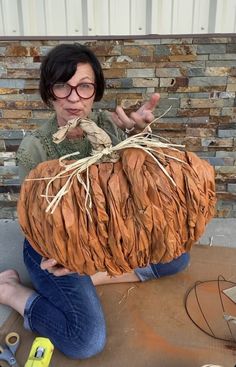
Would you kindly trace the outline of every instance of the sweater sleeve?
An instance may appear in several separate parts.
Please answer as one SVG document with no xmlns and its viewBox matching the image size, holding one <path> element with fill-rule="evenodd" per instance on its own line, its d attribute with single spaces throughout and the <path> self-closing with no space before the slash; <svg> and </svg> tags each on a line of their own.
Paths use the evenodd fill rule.
<svg viewBox="0 0 236 367">
<path fill-rule="evenodd" d="M 47 155 L 39 139 L 33 135 L 29 135 L 24 138 L 21 143 L 17 152 L 16 159 L 17 157 L 17 161 L 19 168 L 19 174 L 21 183 L 28 174 L 30 170 L 34 168 L 40 163 L 46 160 L 47 160 Z"/>
</svg>

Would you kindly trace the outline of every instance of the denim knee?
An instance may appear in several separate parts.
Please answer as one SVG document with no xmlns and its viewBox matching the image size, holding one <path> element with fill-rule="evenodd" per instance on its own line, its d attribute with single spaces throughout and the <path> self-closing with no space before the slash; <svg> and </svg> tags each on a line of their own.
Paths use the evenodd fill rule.
<svg viewBox="0 0 236 367">
<path fill-rule="evenodd" d="M 190 257 L 189 253 L 183 253 L 182 255 L 168 263 L 161 264 L 163 263 L 155 264 L 150 264 L 153 272 L 154 273 L 156 278 L 173 275 L 178 273 L 182 271 L 188 266 L 190 261 Z"/>
<path fill-rule="evenodd" d="M 24 312 L 24 323 L 25 327 L 42 336 L 48 337 L 57 349 L 70 358 L 79 359 L 83 359 L 91 357 L 102 351 L 106 342 L 106 331 L 104 315 L 96 290 L 89 276 L 81 276 L 75 273 L 59 277 L 42 270 L 40 266 L 41 256 L 34 251 L 30 244 L 25 241 L 24 252 L 24 259 L 36 291 L 27 301 Z"/>
<path fill-rule="evenodd" d="M 174 275 L 175 274 L 184 270 L 188 265 L 190 260 L 190 256 L 189 253 L 183 253 L 182 255 L 168 263 L 149 264 L 149 265 L 143 268 L 138 268 L 134 270 L 136 274 L 142 282 L 145 281 L 163 277 L 164 276 Z"/>
<path fill-rule="evenodd" d="M 76 336 L 71 333 L 71 337 L 64 339 L 64 341 L 55 344 L 58 350 L 59 350 L 67 357 L 73 359 L 78 359 L 80 360 L 90 358 L 100 353 L 104 349 L 106 342 L 106 333 L 105 324 L 103 328 L 102 325 L 96 326 L 96 331 L 89 332 L 84 334 L 82 339 L 79 334 Z"/>
</svg>

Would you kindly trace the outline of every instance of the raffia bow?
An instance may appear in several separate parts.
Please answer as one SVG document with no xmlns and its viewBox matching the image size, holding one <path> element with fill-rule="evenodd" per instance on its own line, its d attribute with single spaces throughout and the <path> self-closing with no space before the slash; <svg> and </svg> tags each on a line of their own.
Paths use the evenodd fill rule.
<svg viewBox="0 0 236 367">
<path fill-rule="evenodd" d="M 115 146 L 113 146 L 110 137 L 105 131 L 98 127 L 94 121 L 86 118 L 76 118 L 70 121 L 64 126 L 59 128 L 57 132 L 53 134 L 53 141 L 58 144 L 65 139 L 68 132 L 78 126 L 82 129 L 87 136 L 93 148 L 91 156 L 74 161 L 71 164 L 68 158 L 78 155 L 78 151 L 59 158 L 59 163 L 64 169 L 54 177 L 48 178 L 39 178 L 41 179 L 49 179 L 44 197 L 47 199 L 48 205 L 46 212 L 54 212 L 62 197 L 69 191 L 74 179 L 76 179 L 82 184 L 86 191 L 85 207 L 90 219 L 91 217 L 89 211 L 92 205 L 92 202 L 89 190 L 89 177 L 88 170 L 91 165 L 100 163 L 101 162 L 115 162 L 119 160 L 119 151 L 126 149 L 133 148 L 141 149 L 151 156 L 156 163 L 170 180 L 175 187 L 176 185 L 173 179 L 161 163 L 160 155 L 156 150 L 156 148 L 169 148 L 175 150 L 184 145 L 178 145 L 160 141 L 160 139 L 166 140 L 154 134 L 150 135 L 150 126 L 164 115 L 164 114 L 154 120 L 140 133 L 129 137 Z M 66 182 L 62 188 L 57 193 L 54 197 L 49 196 L 49 192 L 50 186 L 54 180 L 61 177 L 68 177 Z M 82 180 L 81 173 L 87 170 L 87 178 L 86 183 Z M 173 156 L 169 156 L 163 153 L 161 154 L 165 156 L 184 163 L 186 163 Z M 168 109 L 165 114 L 170 110 Z"/>
</svg>

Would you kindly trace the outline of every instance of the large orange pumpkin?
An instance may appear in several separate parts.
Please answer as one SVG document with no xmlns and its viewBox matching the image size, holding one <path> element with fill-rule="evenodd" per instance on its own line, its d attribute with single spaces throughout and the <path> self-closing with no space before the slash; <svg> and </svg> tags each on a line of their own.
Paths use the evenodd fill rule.
<svg viewBox="0 0 236 367">
<path fill-rule="evenodd" d="M 18 212 L 19 222 L 25 235 L 35 250 L 45 257 L 56 259 L 59 263 L 73 271 L 91 275 L 98 271 L 106 271 L 111 275 L 118 275 L 136 268 L 145 266 L 149 263 L 168 262 L 190 249 L 202 235 L 209 220 L 213 217 L 216 198 L 215 191 L 214 170 L 206 161 L 202 160 L 193 153 L 174 150 L 167 148 L 155 148 L 155 154 L 162 166 L 158 165 L 149 154 L 142 150 L 133 148 L 122 149 L 119 161 L 93 164 L 88 170 L 90 196 L 92 201 L 92 207 L 86 210 L 87 197 L 85 187 L 74 177 L 67 194 L 62 197 L 53 213 L 46 212 L 48 204 L 45 198 L 45 194 L 48 181 L 45 177 L 54 177 L 63 169 L 57 160 L 43 162 L 30 172 L 28 179 L 23 183 L 18 204 Z M 48 197 L 54 196 L 66 182 L 67 178 L 62 176 L 55 179 L 49 187 Z M 163 170 L 163 166 L 175 183 L 173 184 Z M 85 182 L 87 173 L 83 172 L 81 176 Z"/>
</svg>

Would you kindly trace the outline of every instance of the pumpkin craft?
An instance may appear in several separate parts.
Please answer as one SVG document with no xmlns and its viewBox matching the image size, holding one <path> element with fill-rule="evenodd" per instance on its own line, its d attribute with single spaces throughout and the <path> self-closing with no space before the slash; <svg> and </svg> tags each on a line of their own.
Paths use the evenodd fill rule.
<svg viewBox="0 0 236 367">
<path fill-rule="evenodd" d="M 72 271 L 90 275 L 100 271 L 106 271 L 112 276 L 119 275 L 150 263 L 168 262 L 190 250 L 203 233 L 206 225 L 213 216 L 216 199 L 213 167 L 193 153 L 178 150 L 171 144 L 162 143 L 154 137 L 150 138 L 142 134 L 130 137 L 113 148 L 108 135 L 89 119 L 75 119 L 57 132 L 54 138 L 57 143 L 64 138 L 68 130 L 79 124 L 88 136 L 94 149 L 93 156 L 79 160 L 67 160 L 65 156 L 58 160 L 45 161 L 32 170 L 22 185 L 18 205 L 18 216 L 20 225 L 26 237 L 36 251 L 46 258 L 54 258 L 59 263 Z"/>
</svg>

